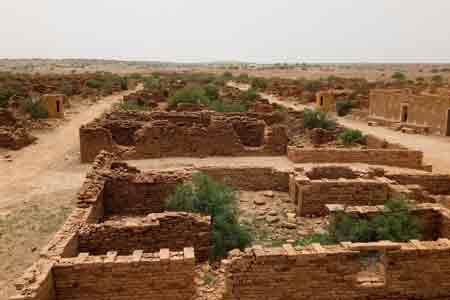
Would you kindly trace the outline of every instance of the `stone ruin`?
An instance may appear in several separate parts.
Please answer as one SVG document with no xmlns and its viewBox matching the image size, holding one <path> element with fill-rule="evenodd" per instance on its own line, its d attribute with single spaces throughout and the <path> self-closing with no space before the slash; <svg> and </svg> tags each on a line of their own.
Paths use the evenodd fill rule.
<svg viewBox="0 0 450 300">
<path fill-rule="evenodd" d="M 254 246 L 242 252 L 233 250 L 223 262 L 224 288 L 220 299 L 276 299 L 397 299 L 439 299 L 450 296 L 450 211 L 434 201 L 442 196 L 450 196 L 450 176 L 420 171 L 334 165 L 319 165 L 290 170 L 281 170 L 259 167 L 207 167 L 143 172 L 118 160 L 114 154 L 102 152 L 96 159 L 78 195 L 77 208 L 40 254 L 40 260 L 15 284 L 18 294 L 10 299 L 18 300 L 49 299 L 194 299 L 196 287 L 195 281 L 196 265 L 207 260 L 211 244 L 211 219 L 207 216 L 178 212 L 164 212 L 164 201 L 174 190 L 176 185 L 189 180 L 194 172 L 200 171 L 241 190 L 275 190 L 287 192 L 300 207 L 299 214 L 328 214 L 332 219 L 338 211 L 364 218 L 378 214 L 385 209 L 382 205 L 389 198 L 404 195 L 417 202 L 412 211 L 424 228 L 423 239 L 399 243 L 384 241 L 368 243 L 343 243 L 327 246 L 316 244 L 297 246 L 289 243 L 273 248 Z M 366 259 L 375 259 L 376 270 L 367 270 Z M 308 188 L 308 198 L 300 196 Z"/>
<path fill-rule="evenodd" d="M 37 138 L 31 135 L 25 127 L 24 122 L 18 119 L 11 110 L 4 109 L 0 109 L 0 147 L 2 147 L 14 150 L 18 150 L 35 142 Z"/>
<path fill-rule="evenodd" d="M 80 149 L 82 162 L 91 162 L 101 150 L 106 150 L 117 154 L 124 159 L 137 159 L 179 156 L 198 157 L 215 156 L 284 155 L 289 141 L 286 128 L 283 124 L 278 124 L 273 114 L 246 113 L 224 114 L 207 111 L 193 112 L 168 112 L 156 111 L 154 112 L 113 112 L 80 128 Z"/>
<path fill-rule="evenodd" d="M 410 149 L 399 144 L 390 143 L 385 140 L 372 135 L 365 135 L 359 145 L 350 147 L 336 144 L 337 135 L 343 128 L 332 131 L 327 131 L 320 129 L 314 129 L 306 132 L 303 138 L 307 141 L 296 140 L 287 147 L 287 155 L 290 160 L 295 163 L 360 163 L 377 165 L 394 166 L 404 168 L 432 171 L 432 165 L 425 165 L 423 159 L 423 152 Z"/>
</svg>

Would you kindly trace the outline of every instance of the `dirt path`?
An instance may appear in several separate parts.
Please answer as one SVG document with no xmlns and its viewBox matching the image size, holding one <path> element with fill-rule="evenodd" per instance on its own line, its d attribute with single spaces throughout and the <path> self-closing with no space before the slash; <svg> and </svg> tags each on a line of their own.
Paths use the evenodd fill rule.
<svg viewBox="0 0 450 300">
<path fill-rule="evenodd" d="M 0 161 L 0 299 L 6 299 L 12 290 L 12 281 L 37 259 L 40 248 L 46 244 L 49 238 L 59 227 L 64 221 L 74 206 L 73 202 L 76 198 L 76 194 L 83 181 L 89 166 L 80 164 L 78 129 L 81 125 L 89 122 L 103 113 L 130 91 L 125 93 L 106 97 L 90 106 L 80 106 L 79 113 L 68 116 L 69 120 L 56 129 L 35 134 L 39 139 L 37 143 L 19 151 L 11 152 L 13 162 Z"/>
<path fill-rule="evenodd" d="M 383 127 L 374 127 L 368 126 L 365 122 L 347 119 L 345 118 L 339 118 L 339 123 L 347 127 L 356 128 L 367 134 L 372 134 L 376 136 L 384 138 L 393 143 L 399 143 L 409 148 L 423 151 L 425 163 L 433 165 L 434 172 L 445 173 L 450 173 L 450 138 L 447 137 L 435 136 L 416 135 L 406 134 Z"/>
</svg>

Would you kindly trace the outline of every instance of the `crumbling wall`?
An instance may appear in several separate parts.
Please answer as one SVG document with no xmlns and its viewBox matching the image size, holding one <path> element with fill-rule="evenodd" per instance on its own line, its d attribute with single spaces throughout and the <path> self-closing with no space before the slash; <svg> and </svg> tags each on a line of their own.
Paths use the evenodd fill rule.
<svg viewBox="0 0 450 300">
<path fill-rule="evenodd" d="M 79 252 L 87 252 L 94 255 L 103 255 L 112 250 L 117 251 L 119 255 L 130 255 L 135 249 L 139 249 L 145 252 L 154 252 L 160 249 L 167 248 L 173 251 L 181 251 L 186 247 L 193 247 L 198 261 L 202 262 L 208 260 L 211 248 L 211 221 L 210 217 L 178 212 L 166 212 L 158 214 L 151 214 L 145 217 L 121 217 L 104 220 L 104 222 L 97 224 L 91 224 L 81 229 L 79 236 Z"/>
<path fill-rule="evenodd" d="M 176 156 L 198 156 L 200 157 L 218 155 L 238 155 L 244 153 L 244 148 L 238 136 L 234 130 L 233 125 L 223 120 L 215 120 L 207 127 L 202 127 L 195 124 L 191 127 L 180 126 L 168 121 L 155 121 L 145 126 L 136 133 L 136 157 L 143 158 L 152 158 Z"/>
<path fill-rule="evenodd" d="M 50 261 L 44 260 L 43 259 L 36 262 L 33 266 L 26 270 L 24 274 L 15 284 L 17 295 L 9 299 L 18 300 L 57 300 L 54 285 L 54 277 L 52 271 L 54 263 Z"/>
<path fill-rule="evenodd" d="M 111 132 L 107 129 L 99 126 L 85 125 L 80 127 L 79 131 L 80 143 L 80 148 L 81 162 L 85 163 L 94 161 L 96 157 L 101 151 L 116 152 L 117 147 L 114 141 Z"/>
<path fill-rule="evenodd" d="M 363 179 L 339 179 L 337 180 L 331 179 L 325 180 L 311 180 L 305 184 L 298 184 L 296 188 L 298 189 L 297 196 L 295 200 L 298 205 L 298 214 L 302 216 L 319 215 L 326 215 L 328 212 L 326 208 L 326 204 L 342 204 L 355 206 L 374 205 L 383 205 L 389 198 L 389 185 L 385 182 L 377 180 Z"/>
<path fill-rule="evenodd" d="M 226 168 L 220 167 L 204 167 L 197 170 L 209 176 L 213 179 L 224 183 L 237 189 L 244 190 L 258 191 L 265 190 L 272 190 L 286 192 L 289 190 L 289 176 L 290 172 L 267 167 L 241 167 L 237 168 L 233 167 Z"/>
<path fill-rule="evenodd" d="M 258 147 L 262 145 L 264 141 L 265 128 L 266 126 L 265 122 L 254 119 L 242 118 L 231 118 L 230 120 L 233 125 L 233 127 L 238 136 L 239 136 L 240 140 L 244 146 L 253 147 Z"/>
<path fill-rule="evenodd" d="M 185 248 L 183 252 L 172 252 L 167 249 L 163 249 L 155 253 L 145 253 L 136 250 L 131 256 L 117 256 L 117 253 L 111 252 L 104 258 L 100 256 L 89 256 L 81 255 L 77 258 L 65 259 L 56 264 L 53 270 L 57 300 L 64 300 L 110 299 L 115 300 L 129 299 L 154 300 L 182 300 L 191 299 L 195 292 L 194 278 L 195 274 L 195 256 L 192 248 Z"/>
<path fill-rule="evenodd" d="M 28 133 L 28 132 L 25 128 L 17 127 L 0 127 L 0 147 L 8 148 L 14 150 L 18 150 L 35 142 L 37 138 Z"/>
<path fill-rule="evenodd" d="M 428 192 L 432 194 L 439 195 L 450 195 L 450 175 L 446 174 L 416 174 L 394 173 L 386 173 L 384 176 L 400 184 L 407 185 L 412 185 L 410 184 L 418 185 L 424 188 Z"/>
<path fill-rule="evenodd" d="M 164 211 L 165 200 L 173 193 L 177 185 L 183 182 L 186 178 L 181 173 L 173 172 L 152 172 L 131 174 L 125 170 L 122 172 L 116 169 L 113 175 L 107 180 L 104 192 L 104 206 L 106 215 L 117 214 L 130 214 L 145 215 L 151 213 L 159 213 Z"/>
<path fill-rule="evenodd" d="M 342 149 L 338 148 L 328 149 L 312 149 L 300 148 L 293 146 L 287 146 L 287 152 L 288 158 L 295 163 L 361 163 L 392 166 L 415 169 L 427 169 L 427 167 L 423 165 L 423 155 L 422 151 L 394 149 Z"/>
<path fill-rule="evenodd" d="M 450 269 L 448 255 L 450 248 L 450 240 L 441 240 L 436 242 L 421 242 L 415 241 L 399 244 L 382 242 L 378 243 L 355 244 L 347 243 L 345 245 L 323 246 L 316 244 L 297 250 L 290 245 L 286 245 L 281 248 L 275 248 L 265 249 L 256 247 L 240 256 L 232 258 L 226 262 L 226 300 L 258 300 L 262 299 L 281 300 L 288 299 L 292 300 L 365 299 L 436 299 L 450 296 Z M 375 251 L 381 254 L 381 274 L 374 274 L 382 281 L 374 285 L 364 279 L 361 255 L 370 251 Z"/>
</svg>

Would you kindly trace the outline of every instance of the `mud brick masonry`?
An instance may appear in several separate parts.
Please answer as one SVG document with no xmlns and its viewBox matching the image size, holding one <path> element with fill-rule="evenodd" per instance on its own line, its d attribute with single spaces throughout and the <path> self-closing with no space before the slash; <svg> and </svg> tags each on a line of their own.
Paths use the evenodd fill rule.
<svg viewBox="0 0 450 300">
<path fill-rule="evenodd" d="M 425 133 L 432 133 L 440 135 L 450 136 L 450 96 L 447 91 L 439 91 L 436 93 L 416 93 L 408 89 L 375 89 L 370 92 L 370 103 L 369 116 L 371 120 L 383 125 L 401 124 L 418 130 Z"/>
<path fill-rule="evenodd" d="M 242 252 L 233 252 L 222 261 L 226 278 L 224 299 L 232 300 L 375 299 L 438 299 L 450 296 L 450 212 L 435 201 L 440 195 L 450 195 L 450 176 L 414 170 L 387 170 L 377 167 L 346 167 L 334 165 L 322 165 L 290 170 L 256 167 L 204 167 L 200 169 L 187 168 L 168 171 L 153 171 L 143 172 L 121 161 L 113 153 L 101 152 L 94 162 L 78 195 L 77 207 L 64 224 L 40 253 L 40 258 L 16 283 L 17 295 L 10 298 L 17 300 L 148 299 L 156 300 L 171 299 L 180 300 L 191 299 L 195 293 L 196 264 L 206 260 L 211 247 L 211 222 L 210 217 L 180 212 L 164 212 L 164 201 L 174 190 L 176 185 L 190 180 L 195 172 L 201 171 L 218 180 L 228 180 L 233 187 L 245 190 L 263 190 L 272 189 L 289 193 L 294 200 L 303 203 L 302 209 L 310 206 L 309 214 L 332 214 L 338 210 L 364 218 L 383 212 L 384 207 L 373 205 L 374 201 L 381 205 L 389 197 L 406 195 L 417 203 L 413 211 L 424 227 L 424 240 L 399 243 L 384 241 L 373 243 L 345 243 L 329 246 L 314 244 L 304 247 L 295 247 L 289 243 L 280 248 L 265 248 L 255 246 Z M 368 194 L 357 191 L 361 198 L 353 197 L 336 198 L 331 190 L 325 193 L 330 196 L 299 199 L 300 190 L 317 183 L 321 188 L 331 183 L 339 187 L 339 194 L 355 194 L 354 185 Z M 362 261 L 375 253 L 379 256 L 378 271 L 368 275 Z"/>
<path fill-rule="evenodd" d="M 434 174 L 418 171 L 414 174 L 390 173 L 378 168 L 370 168 L 366 170 L 360 170 L 339 166 L 323 166 L 308 168 L 298 169 L 290 175 L 289 189 L 291 198 L 296 205 L 298 215 L 307 216 L 327 215 L 328 211 L 326 207 L 327 204 L 337 204 L 355 206 L 382 205 L 390 199 L 408 198 L 419 203 L 435 203 L 440 195 L 450 195 L 450 175 Z"/>
<path fill-rule="evenodd" d="M 221 114 L 208 111 L 198 112 L 168 112 L 112 113 L 80 128 L 80 149 L 82 162 L 92 162 L 101 150 L 113 152 L 125 159 L 134 159 L 168 157 L 178 156 L 201 157 L 218 155 L 225 156 L 260 155 L 284 155 L 289 140 L 285 125 L 278 123 L 272 123 L 275 114 L 248 113 L 244 114 Z"/>
</svg>

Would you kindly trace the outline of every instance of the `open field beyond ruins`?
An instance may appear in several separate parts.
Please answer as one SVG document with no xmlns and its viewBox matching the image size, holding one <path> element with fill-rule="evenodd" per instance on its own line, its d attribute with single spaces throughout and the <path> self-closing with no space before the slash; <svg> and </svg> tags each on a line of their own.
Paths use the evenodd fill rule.
<svg viewBox="0 0 450 300">
<path fill-rule="evenodd" d="M 28 63 L 3 61 L 0 84 L 0 299 L 23 300 L 125 300 L 129 299 L 220 300 L 431 299 L 450 299 L 450 91 L 445 65 L 326 66 L 297 66 L 293 69 L 232 66 L 159 67 L 128 63 L 59 61 L 47 63 L 38 60 Z M 41 75 L 31 74 L 31 70 L 41 70 Z"/>
</svg>

